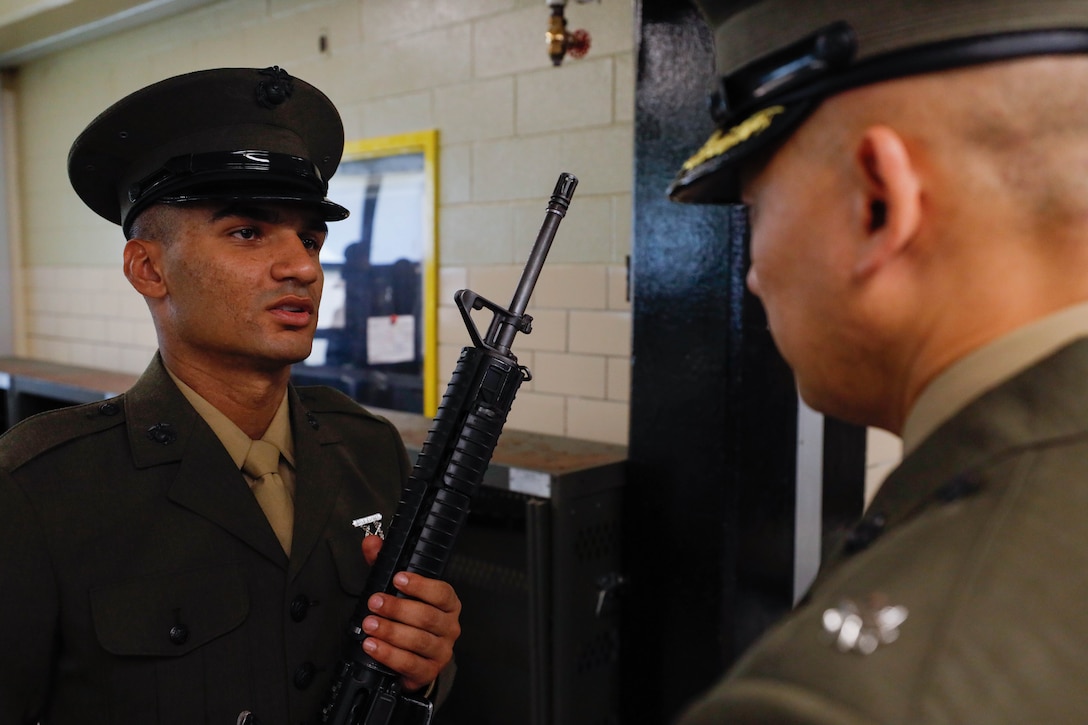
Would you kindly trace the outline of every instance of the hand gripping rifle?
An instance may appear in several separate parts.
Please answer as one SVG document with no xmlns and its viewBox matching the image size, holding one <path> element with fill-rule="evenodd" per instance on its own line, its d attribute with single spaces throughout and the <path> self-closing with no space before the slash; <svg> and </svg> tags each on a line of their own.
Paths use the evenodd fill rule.
<svg viewBox="0 0 1088 725">
<path fill-rule="evenodd" d="M 391 581 L 396 573 L 404 570 L 432 578 L 441 578 L 492 455 L 520 383 L 531 378 L 527 368 L 520 366 L 509 348 L 517 332 L 530 333 L 532 319 L 525 310 L 558 227 L 564 217 L 577 184 L 575 176 L 563 172 L 546 207 L 545 218 L 508 310 L 468 290 L 459 290 L 454 297 L 473 344 L 462 351 L 431 428 L 408 481 L 382 547 L 350 623 L 345 656 L 339 666 L 318 722 L 329 725 L 421 725 L 430 722 L 432 702 L 401 692 L 400 675 L 369 657 L 360 645 L 367 636 L 360 628 L 372 593 L 396 593 Z M 481 338 L 470 313 L 485 308 L 494 314 L 485 337 Z"/>
</svg>

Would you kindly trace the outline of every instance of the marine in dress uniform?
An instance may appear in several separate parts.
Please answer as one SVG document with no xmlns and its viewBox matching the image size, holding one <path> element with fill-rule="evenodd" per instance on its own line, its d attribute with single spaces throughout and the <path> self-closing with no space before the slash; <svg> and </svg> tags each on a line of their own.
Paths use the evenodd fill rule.
<svg viewBox="0 0 1088 725">
<path fill-rule="evenodd" d="M 745 203 L 750 207 L 753 269 L 748 284 L 768 308 L 771 331 L 814 407 L 858 423 L 882 426 L 904 437 L 904 460 L 882 485 L 861 521 L 822 569 L 806 599 L 680 717 L 680 725 L 720 723 L 1067 723 L 1088 721 L 1088 617 L 1082 604 L 1088 582 L 1088 290 L 1081 280 L 1088 276 L 1088 238 L 1078 189 L 1086 147 L 1088 3 L 967 0 L 828 2 L 699 0 L 715 38 L 719 78 L 710 104 L 719 130 L 682 167 L 669 192 L 675 200 L 694 203 Z M 958 112 L 980 122 L 945 146 L 942 131 L 956 127 Z M 830 298 L 826 320 L 795 316 Z M 811 215 L 805 226 L 788 227 L 792 207 Z M 1042 188 L 1055 207 L 1033 207 Z M 826 180 L 843 184 L 820 196 Z M 791 271 L 792 257 L 809 269 Z M 1011 219 L 1039 221 L 1019 228 Z"/>
<path fill-rule="evenodd" d="M 245 710 L 255 713 L 263 725 L 316 722 L 369 569 L 363 554 L 361 519 L 390 521 L 410 469 L 405 449 L 393 425 L 330 388 L 285 386 L 270 403 L 274 413 L 262 439 L 279 449 L 278 472 L 290 502 L 286 528 L 277 528 L 254 492 L 261 475 L 242 472 L 252 438 L 166 364 L 168 348 L 160 328 L 160 350 L 133 389 L 111 400 L 48 412 L 18 423 L 0 441 L 0 723 L 234 723 Z M 204 70 L 162 81 L 124 98 L 95 119 L 73 145 L 68 164 L 73 187 L 88 206 L 132 235 L 142 213 L 156 206 L 228 205 L 228 214 L 262 214 L 279 206 L 302 210 L 315 226 L 346 217 L 346 210 L 324 197 L 343 150 L 343 130 L 338 113 L 322 92 L 278 68 Z M 275 265 L 305 267 L 310 281 L 290 283 L 296 288 L 320 287 L 315 242 L 307 237 Z M 291 309 L 287 329 L 307 347 L 313 322 Z M 254 230 L 240 224 L 230 239 L 246 245 Z M 451 669 L 439 678 L 438 699 L 449 685 Z M 220 307 L 244 306 L 238 299 L 217 299 Z M 270 373 L 285 382 L 290 368 Z M 303 300 L 310 292 L 294 291 L 289 299 Z M 283 221 L 272 213 L 269 228 Z"/>
</svg>

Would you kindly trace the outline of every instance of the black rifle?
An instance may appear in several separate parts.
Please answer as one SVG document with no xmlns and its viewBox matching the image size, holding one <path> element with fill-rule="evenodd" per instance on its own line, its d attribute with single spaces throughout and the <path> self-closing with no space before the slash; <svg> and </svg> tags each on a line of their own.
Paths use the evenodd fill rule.
<svg viewBox="0 0 1088 725">
<path fill-rule="evenodd" d="M 524 313 L 560 222 L 565 215 L 578 181 L 572 174 L 561 174 L 547 206 L 544 220 L 508 310 L 466 289 L 454 295 L 473 345 L 463 349 L 426 440 L 422 448 L 350 624 L 344 661 L 340 663 L 318 721 L 327 725 L 420 725 L 430 722 L 433 703 L 401 692 L 400 675 L 372 659 L 360 646 L 367 636 L 361 628 L 369 597 L 376 592 L 397 593 L 391 581 L 398 571 L 408 571 L 432 578 L 441 578 L 493 453 L 520 384 L 531 376 L 509 349 L 517 332 L 530 333 L 532 317 Z M 470 313 L 485 308 L 494 313 L 487 333 L 482 339 Z"/>
</svg>

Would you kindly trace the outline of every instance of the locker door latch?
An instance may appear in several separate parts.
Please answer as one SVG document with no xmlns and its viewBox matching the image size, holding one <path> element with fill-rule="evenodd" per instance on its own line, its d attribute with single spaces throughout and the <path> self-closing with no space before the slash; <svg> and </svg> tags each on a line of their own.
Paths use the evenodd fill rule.
<svg viewBox="0 0 1088 725">
<path fill-rule="evenodd" d="M 599 589 L 596 604 L 595 613 L 598 618 L 614 614 L 618 607 L 619 591 L 625 581 L 622 575 L 616 572 L 611 572 L 597 577 L 596 582 Z"/>
</svg>

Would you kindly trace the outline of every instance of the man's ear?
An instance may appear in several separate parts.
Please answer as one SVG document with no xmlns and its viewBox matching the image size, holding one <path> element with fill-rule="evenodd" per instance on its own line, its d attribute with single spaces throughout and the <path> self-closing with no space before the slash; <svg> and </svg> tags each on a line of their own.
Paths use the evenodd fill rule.
<svg viewBox="0 0 1088 725">
<path fill-rule="evenodd" d="M 137 238 L 131 239 L 126 243 L 123 254 L 124 273 L 136 291 L 147 298 L 163 298 L 166 294 L 166 284 L 161 271 L 162 245 L 157 242 Z"/>
<path fill-rule="evenodd" d="M 855 271 L 860 276 L 868 276 L 907 249 L 919 230 L 922 212 L 921 183 L 915 163 L 902 137 L 888 126 L 871 126 L 864 131 L 857 146 L 856 160 L 862 181 L 862 202 L 859 206 L 857 221 L 865 241 L 859 251 Z"/>
</svg>

